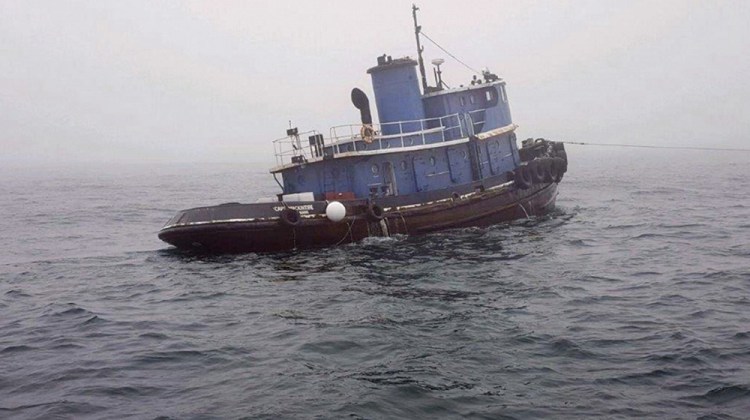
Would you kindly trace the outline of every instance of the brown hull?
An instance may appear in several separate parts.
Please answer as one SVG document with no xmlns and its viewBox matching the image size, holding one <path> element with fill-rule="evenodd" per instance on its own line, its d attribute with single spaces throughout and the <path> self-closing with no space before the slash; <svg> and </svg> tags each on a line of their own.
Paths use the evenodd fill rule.
<svg viewBox="0 0 750 420">
<path fill-rule="evenodd" d="M 445 229 L 478 226 L 485 226 L 543 214 L 553 209 L 557 193 L 557 183 L 532 186 L 529 190 L 520 190 L 513 187 L 469 194 L 463 197 L 419 205 L 385 209 L 385 217 L 380 221 L 374 220 L 363 212 L 336 223 L 329 221 L 323 214 L 305 218 L 295 227 L 282 224 L 278 219 L 268 219 L 245 222 L 215 222 L 197 225 L 167 227 L 159 233 L 159 238 L 179 248 L 214 253 L 270 252 L 333 246 L 358 241 L 370 236 L 388 236 L 396 234 L 421 234 Z"/>
</svg>

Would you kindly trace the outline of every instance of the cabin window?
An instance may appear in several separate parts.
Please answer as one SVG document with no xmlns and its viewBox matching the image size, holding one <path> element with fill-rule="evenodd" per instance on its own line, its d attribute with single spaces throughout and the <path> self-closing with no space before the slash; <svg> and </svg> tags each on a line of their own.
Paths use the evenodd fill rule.
<svg viewBox="0 0 750 420">
<path fill-rule="evenodd" d="M 475 103 L 475 95 L 472 94 L 470 97 L 470 103 L 473 104 Z"/>
<path fill-rule="evenodd" d="M 379 172 L 379 166 L 377 164 L 373 164 L 371 168 L 372 173 L 375 175 L 377 175 Z"/>
<path fill-rule="evenodd" d="M 402 170 L 406 170 L 407 168 L 407 162 L 405 161 L 401 161 L 400 166 Z"/>
<path fill-rule="evenodd" d="M 465 106 L 465 99 L 462 95 L 461 97 L 459 97 L 460 104 L 461 106 Z"/>
<path fill-rule="evenodd" d="M 431 166 L 435 166 L 436 165 L 436 161 L 435 157 L 430 157 L 429 161 Z"/>
<path fill-rule="evenodd" d="M 506 87 L 502 86 L 500 88 L 501 97 L 503 102 L 505 103 L 507 102 L 507 98 L 505 88 Z"/>
<path fill-rule="evenodd" d="M 466 150 L 462 150 L 461 153 L 462 158 L 467 161 L 468 155 Z"/>
<path fill-rule="evenodd" d="M 492 100 L 492 95 L 491 91 L 487 90 L 485 93 L 486 95 L 486 99 L 488 102 Z"/>
</svg>

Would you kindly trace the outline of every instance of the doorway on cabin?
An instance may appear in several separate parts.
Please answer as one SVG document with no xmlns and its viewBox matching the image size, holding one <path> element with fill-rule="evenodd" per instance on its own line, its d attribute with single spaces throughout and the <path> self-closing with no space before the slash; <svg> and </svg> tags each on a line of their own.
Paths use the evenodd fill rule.
<svg viewBox="0 0 750 420">
<path fill-rule="evenodd" d="M 387 188 L 387 191 L 384 191 L 384 195 L 398 195 L 398 190 L 394 168 L 391 162 L 384 162 L 383 165 L 383 179 L 385 184 Z"/>
</svg>

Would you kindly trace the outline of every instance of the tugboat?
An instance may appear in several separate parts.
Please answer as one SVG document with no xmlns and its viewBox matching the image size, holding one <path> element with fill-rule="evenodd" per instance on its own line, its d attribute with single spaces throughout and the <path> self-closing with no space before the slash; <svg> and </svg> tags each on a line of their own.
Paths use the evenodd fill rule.
<svg viewBox="0 0 750 420">
<path fill-rule="evenodd" d="M 369 69 L 379 122 L 374 122 L 368 97 L 361 89 L 353 88 L 350 99 L 360 114 L 360 123 L 333 127 L 327 137 L 316 131 L 300 132 L 297 127 L 288 129 L 284 137 L 273 142 L 277 165 L 269 170 L 283 191 L 272 201 L 248 204 L 230 203 L 179 211 L 158 233 L 160 239 L 181 249 L 214 253 L 270 252 L 332 246 L 358 241 L 371 236 L 413 235 L 446 229 L 490 225 L 547 213 L 554 208 L 558 184 L 567 170 L 567 158 L 563 143 L 539 139 L 524 140 L 519 150 L 504 81 L 487 69 L 465 86 L 450 88 L 442 80 L 441 59 L 432 60 L 435 86 L 428 85 L 420 40 L 421 27 L 417 23 L 417 6 L 412 6 L 418 59 L 377 56 L 377 65 Z"/>
</svg>

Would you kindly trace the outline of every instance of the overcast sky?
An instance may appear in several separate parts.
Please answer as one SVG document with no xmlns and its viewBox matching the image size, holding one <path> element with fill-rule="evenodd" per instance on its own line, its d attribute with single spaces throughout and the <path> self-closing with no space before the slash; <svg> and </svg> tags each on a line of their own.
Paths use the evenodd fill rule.
<svg viewBox="0 0 750 420">
<path fill-rule="evenodd" d="M 327 134 L 330 126 L 358 122 L 359 112 L 350 104 L 349 91 L 357 85 L 373 97 L 367 70 L 380 54 L 415 56 L 410 1 L 152 1 L 60 1 L 0 0 L 0 163 L 174 161 L 253 162 L 274 160 L 271 140 L 283 136 L 290 120 L 302 130 L 316 129 Z M 750 147 L 750 1 L 539 1 L 422 1 L 419 17 L 426 33 L 474 68 L 488 67 L 507 81 L 514 121 L 520 125 L 518 136 L 589 142 L 740 147 Z M 426 59 L 445 57 L 444 78 L 452 86 L 468 82 L 473 74 L 426 41 Z"/>
</svg>

